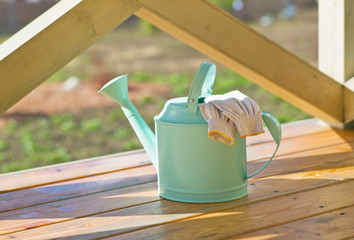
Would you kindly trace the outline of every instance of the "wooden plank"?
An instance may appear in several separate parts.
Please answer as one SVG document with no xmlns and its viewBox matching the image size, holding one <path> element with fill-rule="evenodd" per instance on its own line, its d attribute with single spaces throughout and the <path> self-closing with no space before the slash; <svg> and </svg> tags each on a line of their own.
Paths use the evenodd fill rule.
<svg viewBox="0 0 354 240">
<path fill-rule="evenodd" d="M 98 175 L 52 184 L 46 185 L 0 194 L 0 212 L 33 206 L 71 198 L 76 198 L 85 195 L 94 193 L 148 182 L 156 180 L 156 175 L 155 170 L 150 164 L 149 166 L 139 167 L 111 173 Z M 276 159 L 264 170 L 255 178 L 266 177 L 276 175 L 285 174 L 314 169 L 319 169 L 324 167 L 334 169 L 349 163 L 346 161 L 353 159 L 354 154 L 352 150 L 348 147 L 347 142 L 329 147 L 291 154 L 282 158 Z M 249 174 L 260 168 L 264 164 L 264 160 L 260 162 L 252 162 L 248 164 L 248 172 Z M 317 172 L 313 174 L 321 174 Z"/>
<path fill-rule="evenodd" d="M 0 212 L 10 211 L 11 210 L 33 206 L 73 198 L 104 191 L 145 183 L 157 180 L 156 172 L 152 165 L 130 169 L 123 171 L 116 172 L 88 177 L 52 184 L 26 189 L 0 194 Z"/>
<path fill-rule="evenodd" d="M 72 180 L 59 183 L 41 186 L 0 194 L 0 212 L 36 205 L 48 203 L 55 201 L 71 198 L 102 191 L 148 182 L 156 179 L 155 169 L 150 165 L 143 167 L 130 169 L 107 174 L 99 175 Z M 325 165 L 329 168 L 334 169 L 345 164 L 347 160 L 353 159 L 353 152 L 345 143 L 324 148 L 292 154 L 282 158 L 276 159 L 264 170 L 259 174 L 255 178 L 265 177 L 282 174 L 286 174 L 313 169 L 319 169 Z M 248 164 L 248 172 L 249 174 L 260 168 L 265 163 L 262 161 L 260 162 L 252 162 Z M 323 152 L 325 148 L 326 152 Z"/>
<path fill-rule="evenodd" d="M 347 160 L 351 161 L 354 157 L 354 153 L 351 147 L 349 149 L 347 144 L 341 144 L 323 148 L 286 155 L 278 158 L 273 159 L 271 163 L 261 172 L 253 178 L 259 178 L 276 175 L 288 173 L 294 173 L 307 170 L 324 168 L 324 167 L 332 169 L 337 167 L 331 167 L 334 165 L 336 166 L 345 164 Z M 248 174 L 250 174 L 261 168 L 267 160 L 248 163 Z M 354 142 L 350 143 L 354 144 Z"/>
<path fill-rule="evenodd" d="M 311 135 L 299 136 L 299 137 L 282 140 L 279 148 L 276 155 L 278 157 L 292 153 L 300 151 L 307 151 L 313 149 L 327 146 L 328 147 L 332 145 L 341 143 L 345 142 L 349 142 L 354 140 L 354 130 L 341 131 L 339 130 L 330 130 L 316 133 Z M 268 142 L 259 144 L 253 146 L 253 145 L 247 147 L 247 155 L 248 161 L 256 161 L 269 158 L 272 154 L 275 148 L 275 143 Z M 352 149 L 352 147 L 348 144 L 348 148 Z"/>
<path fill-rule="evenodd" d="M 66 182 L 61 185 L 47 186 L 37 190 L 38 194 L 46 193 L 47 195 L 38 196 L 37 199 L 56 200 L 56 202 L 29 207 L 1 214 L 0 228 L 4 231 L 17 231 L 29 227 L 31 228 L 53 223 L 65 221 L 75 218 L 91 215 L 103 211 L 101 205 L 107 206 L 104 211 L 114 210 L 121 207 L 119 201 L 115 204 L 111 202 L 105 202 L 104 196 L 118 195 L 120 191 L 125 192 L 125 188 L 121 189 L 116 189 L 132 184 L 142 183 L 147 180 L 150 181 L 156 179 L 143 179 L 147 174 L 153 170 L 152 166 L 146 166 L 139 169 L 135 168 L 119 172 L 120 175 L 112 175 L 113 173 L 82 179 L 78 182 L 79 188 L 72 181 Z M 338 162 L 332 157 L 332 162 L 323 161 L 321 166 L 311 166 L 305 171 L 288 174 L 284 174 L 287 170 L 279 161 L 269 167 L 279 174 L 261 179 L 254 179 L 249 182 L 249 196 L 234 202 L 231 202 L 232 206 L 237 206 L 274 198 L 292 193 L 316 188 L 334 184 L 352 178 L 354 171 L 354 158 L 350 157 Z M 157 192 L 155 183 L 153 183 L 155 191 L 146 194 L 140 193 L 144 196 L 148 196 L 141 203 L 145 203 L 151 201 L 150 196 L 157 197 Z M 27 198 L 22 193 L 28 189 L 20 191 L 14 192 L 10 198 L 22 200 Z M 90 204 L 90 208 L 84 210 L 78 206 L 84 203 Z M 291 168 L 297 167 L 298 163 L 294 161 L 287 164 Z M 73 209 L 67 212 L 58 212 L 57 209 Z M 66 196 L 63 201 L 58 201 L 61 196 Z M 9 199 L 3 199 L 2 203 L 6 203 Z M 97 201 L 101 201 L 101 203 L 92 204 Z M 226 203 L 226 207 L 229 208 L 229 203 Z M 95 192 L 104 190 L 103 192 L 95 193 Z M 133 200 L 132 205 L 137 204 Z"/>
<path fill-rule="evenodd" d="M 198 238 L 210 236 L 215 237 L 226 237 L 246 233 L 251 231 L 317 215 L 332 211 L 348 206 L 352 206 L 351 190 L 354 186 L 354 181 L 349 181 L 311 190 L 260 201 L 245 205 L 235 205 L 237 201 L 221 204 L 187 204 L 164 200 L 108 212 L 102 214 L 80 218 L 65 222 L 45 226 L 5 235 L 8 238 L 31 239 L 35 236 L 39 239 L 66 237 L 72 239 L 82 239 L 101 238 L 107 236 L 126 233 L 121 237 L 135 239 L 157 239 L 163 236 L 177 239 L 188 235 L 192 238 Z M 247 197 L 240 201 L 247 201 Z M 136 232 L 133 230 L 141 230 Z"/>
<path fill-rule="evenodd" d="M 339 210 L 327 213 L 293 222 L 270 228 L 239 236 L 237 236 L 237 239 L 242 240 L 250 240 L 279 239 L 285 239 L 289 240 L 296 239 L 309 239 L 313 240 L 328 239 L 354 239 L 353 225 L 354 227 L 354 207 L 350 207 Z"/>
<path fill-rule="evenodd" d="M 312 119 L 308 119 L 292 122 L 286 123 L 281 125 L 282 131 L 282 139 L 292 138 L 316 133 L 332 129 L 324 122 L 320 120 L 315 118 L 310 118 Z M 252 145 L 265 142 L 269 142 L 273 141 L 272 137 L 267 129 L 265 129 L 266 133 L 264 134 L 256 135 L 258 136 L 247 137 L 247 145 Z"/>
<path fill-rule="evenodd" d="M 106 0 L 104 4 L 95 0 L 62 0 L 57 4 L 5 42 L 0 45 L 0 114 L 1 114 L 57 71 L 99 39 L 106 33 L 121 23 L 135 12 L 140 7 L 128 0 Z"/>
<path fill-rule="evenodd" d="M 63 201 L 58 201 L 48 204 L 18 210 L 4 213 L 1 214 L 0 229 L 0 235 L 13 232 L 19 231 L 50 224 L 62 222 L 85 216 L 89 216 L 100 213 L 147 203 L 159 200 L 161 198 L 158 196 L 156 182 L 144 184 L 107 191 L 92 195 L 86 195 L 82 197 Z"/>
<path fill-rule="evenodd" d="M 159 239 L 160 236 L 165 236 L 172 239 L 179 239 L 188 236 L 192 239 L 221 239 L 234 237 L 240 234 L 251 232 L 255 230 L 281 224 L 286 222 L 303 219 L 335 210 L 344 206 L 352 207 L 353 203 L 348 199 L 350 195 L 348 192 L 354 185 L 352 180 L 351 182 L 314 190 L 309 192 L 303 192 L 269 200 L 260 202 L 253 204 L 216 212 L 158 226 L 144 229 L 139 231 L 131 232 L 111 238 L 112 239 Z M 343 202 L 334 200 L 331 192 L 333 190 Z"/>
<path fill-rule="evenodd" d="M 148 203 L 159 199 L 157 192 L 156 182 L 129 187 L 131 186 L 108 191 L 110 188 L 103 188 L 107 191 L 99 192 L 94 194 L 86 194 L 80 197 L 71 196 L 71 198 L 60 201 L 58 198 L 55 202 L 19 209 L 1 214 L 0 230 L 0 234 L 3 234 L 40 226 L 70 220 L 76 218 L 93 215 L 139 204 Z M 348 176 L 348 172 L 354 172 L 354 168 L 339 168 L 344 165 L 349 166 L 354 165 L 354 159 L 349 161 L 327 165 L 323 171 L 313 170 L 309 170 L 305 172 L 269 177 L 266 179 L 253 181 L 249 184 L 250 198 L 239 200 L 236 204 L 250 204 L 255 201 L 265 200 L 270 198 L 279 197 L 291 193 L 316 188 L 335 183 L 339 179 L 344 180 Z M 303 183 L 296 183 L 292 179 L 302 179 Z M 24 199 L 19 193 L 15 198 Z M 91 204 L 89 209 L 83 203 Z M 58 209 L 70 209 L 67 211 L 58 211 Z M 145 172 L 148 170 L 142 168 L 140 172 Z M 121 182 L 118 187 L 124 186 Z M 55 186 L 52 186 L 52 190 L 55 191 Z M 98 187 L 94 186 L 96 192 Z M 61 194 L 68 194 L 62 191 Z M 327 170 L 328 167 L 333 170 Z M 285 181 L 283 179 L 291 179 Z"/>
<path fill-rule="evenodd" d="M 43 167 L 41 168 L 27 170 L 0 175 L 0 193 L 12 191 L 41 185 L 90 176 L 117 171 L 129 168 L 137 167 L 152 164 L 145 152 L 146 151 L 139 150 L 129 152 L 110 155 L 79 161 Z"/>
<path fill-rule="evenodd" d="M 65 198 L 78 196 L 91 193 L 105 189 L 110 189 L 115 186 L 120 187 L 122 183 L 131 184 L 130 181 L 134 184 L 143 182 L 137 181 L 135 176 L 143 176 L 143 174 L 155 172 L 151 166 L 144 173 L 140 173 L 138 169 L 133 169 L 126 172 L 121 172 L 118 170 L 149 164 L 149 161 L 143 151 L 138 151 L 114 155 L 82 161 L 73 162 L 69 164 L 60 165 L 32 170 L 35 172 L 28 171 L 22 172 L 23 176 L 17 176 L 19 173 L 6 174 L 4 178 L 0 182 L 7 186 L 13 182 L 29 187 L 31 187 L 25 184 L 32 182 L 33 186 L 44 185 L 15 192 L 10 192 L 0 195 L 0 211 L 5 211 L 10 209 L 46 203 Z M 326 137 L 326 135 L 309 135 L 308 137 L 317 136 L 309 141 L 302 139 L 283 144 L 281 145 L 289 147 L 290 153 L 286 155 L 276 157 L 270 165 L 256 177 L 262 177 L 277 174 L 282 174 L 301 170 L 347 159 L 352 157 L 352 149 L 353 143 L 347 140 L 342 142 L 350 136 L 352 131 L 348 130 L 344 131 L 336 130 L 328 132 L 336 137 Z M 307 145 L 320 143 L 320 145 L 314 145 L 314 148 L 307 151 L 299 151 L 301 144 Z M 259 168 L 265 161 L 248 165 L 249 172 L 252 172 Z M 59 182 L 80 177 L 83 178 L 66 182 L 67 190 L 61 183 L 45 185 L 56 180 Z M 113 171 L 119 171 L 109 175 L 91 177 L 86 179 L 85 176 L 97 175 Z M 251 146 L 255 155 L 262 154 L 261 149 L 257 149 L 257 146 Z M 35 181 L 31 181 L 32 177 L 42 181 L 40 185 Z M 264 151 L 273 151 L 272 147 L 268 148 L 262 147 Z M 322 145 L 321 139 L 328 140 L 326 144 Z M 157 176 L 147 176 L 146 181 L 152 178 Z M 94 186 L 91 183 L 101 183 Z M 337 144 L 332 144 L 338 141 L 342 143 Z M 123 181 L 124 177 L 130 178 Z M 26 198 L 26 203 L 21 200 Z M 56 190 L 57 186 L 61 191 Z M 10 180 L 5 178 L 10 176 Z M 23 182 L 24 177 L 27 181 Z M 334 154 L 338 151 L 338 155 Z M 10 203 L 8 199 L 12 199 Z M 295 128 L 294 133 L 297 132 Z"/>
<path fill-rule="evenodd" d="M 272 42 L 259 34 L 244 24 L 205 0 L 197 0 L 193 1 L 185 0 L 175 0 L 166 2 L 162 0 L 134 0 L 143 7 L 134 13 L 138 16 L 143 18 L 201 52 L 207 55 L 289 102 L 312 115 L 322 119 L 334 126 L 343 127 L 342 85 Z"/>
</svg>

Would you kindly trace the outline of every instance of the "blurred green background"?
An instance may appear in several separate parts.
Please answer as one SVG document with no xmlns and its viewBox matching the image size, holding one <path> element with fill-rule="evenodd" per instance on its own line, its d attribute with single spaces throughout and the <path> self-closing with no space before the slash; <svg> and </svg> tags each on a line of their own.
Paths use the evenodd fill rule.
<svg viewBox="0 0 354 240">
<path fill-rule="evenodd" d="M 260 87 L 252 83 L 252 79 L 246 79 L 156 28 L 148 23 L 132 17 L 116 29 L 105 36 L 55 74 L 43 84 L 0 117 L 0 173 L 8 172 L 104 155 L 141 148 L 140 144 L 118 105 L 97 94 L 97 90 L 105 83 L 116 76 L 129 73 L 129 92 L 134 103 L 149 125 L 153 128 L 153 116 L 160 112 L 166 100 L 175 97 L 186 96 L 195 72 L 203 60 L 217 64 L 217 72 L 213 94 L 220 94 L 237 89 L 254 99 L 260 106 L 262 110 L 273 113 L 283 124 L 312 117 Z M 313 65 L 317 66 L 317 7 L 314 1 L 305 1 L 289 10 L 287 16 L 285 9 L 291 5 L 293 1 L 282 1 L 283 5 L 278 5 L 270 9 L 260 1 L 252 7 L 245 4 L 241 10 L 237 10 L 239 0 L 232 1 L 213 1 L 249 25 L 257 31 L 279 44 L 289 51 Z M 2 33 L 0 37 L 0 43 L 9 38 L 14 33 Z"/>
</svg>

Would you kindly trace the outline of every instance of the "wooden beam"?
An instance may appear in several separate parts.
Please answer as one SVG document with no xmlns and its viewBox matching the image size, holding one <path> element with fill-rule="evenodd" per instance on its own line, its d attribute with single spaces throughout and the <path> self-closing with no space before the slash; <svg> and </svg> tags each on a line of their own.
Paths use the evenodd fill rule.
<svg viewBox="0 0 354 240">
<path fill-rule="evenodd" d="M 344 110 L 345 116 L 344 114 L 345 120 L 344 118 L 345 127 L 352 128 L 354 127 L 354 76 L 353 78 L 345 82 L 344 87 L 344 94 L 343 98 L 344 106 Z"/>
<path fill-rule="evenodd" d="M 129 0 L 106 0 L 103 2 L 95 0 L 62 0 L 57 4 L 2 44 L 0 46 L 0 115 L 57 71 L 99 39 L 106 33 L 121 23 L 135 12 L 140 7 Z"/>
<path fill-rule="evenodd" d="M 319 71 L 307 63 L 280 47 L 230 15 L 205 0 L 172 0 L 168 1 L 160 0 L 134 0 L 143 7 L 134 13 L 191 46 L 266 89 L 312 115 L 322 119 L 335 126 L 342 127 L 343 118 L 342 105 L 342 85 Z"/>
<path fill-rule="evenodd" d="M 354 77 L 354 30 L 353 26 L 354 22 L 354 1 L 350 0 L 327 0 L 318 2 L 319 6 L 319 69 L 337 81 L 345 86 L 343 90 L 343 113 L 345 126 L 352 126 L 354 119 L 354 84 L 352 79 L 349 84 L 348 80 Z"/>
</svg>

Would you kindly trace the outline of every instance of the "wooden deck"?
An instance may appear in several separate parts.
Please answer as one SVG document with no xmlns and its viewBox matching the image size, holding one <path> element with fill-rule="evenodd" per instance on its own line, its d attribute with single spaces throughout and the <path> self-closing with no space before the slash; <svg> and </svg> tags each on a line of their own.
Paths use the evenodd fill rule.
<svg viewBox="0 0 354 240">
<path fill-rule="evenodd" d="M 157 193 L 156 173 L 143 150 L 107 156 L 65 164 L 0 175 L 0 239 L 166 239 L 297 239 L 354 239 L 354 130 L 334 130 L 314 119 L 283 126 L 283 139 L 276 157 L 266 169 L 254 178 L 249 180 L 248 188 L 249 192 L 248 196 L 238 200 L 215 204 L 189 204 L 174 202 L 160 198 Z M 275 146 L 267 133 L 260 136 L 248 138 L 249 171 L 252 172 L 259 167 L 272 152 Z"/>
</svg>

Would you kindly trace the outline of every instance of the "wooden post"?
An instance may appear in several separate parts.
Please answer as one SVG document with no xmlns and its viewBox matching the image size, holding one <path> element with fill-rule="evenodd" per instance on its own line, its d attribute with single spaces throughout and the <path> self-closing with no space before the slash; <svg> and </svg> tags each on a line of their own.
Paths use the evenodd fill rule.
<svg viewBox="0 0 354 240">
<path fill-rule="evenodd" d="M 319 7 L 319 69 L 343 85 L 343 112 L 344 124 L 349 125 L 354 119 L 354 94 L 353 81 L 348 81 L 354 77 L 354 0 L 322 0 L 318 1 Z"/>
</svg>

